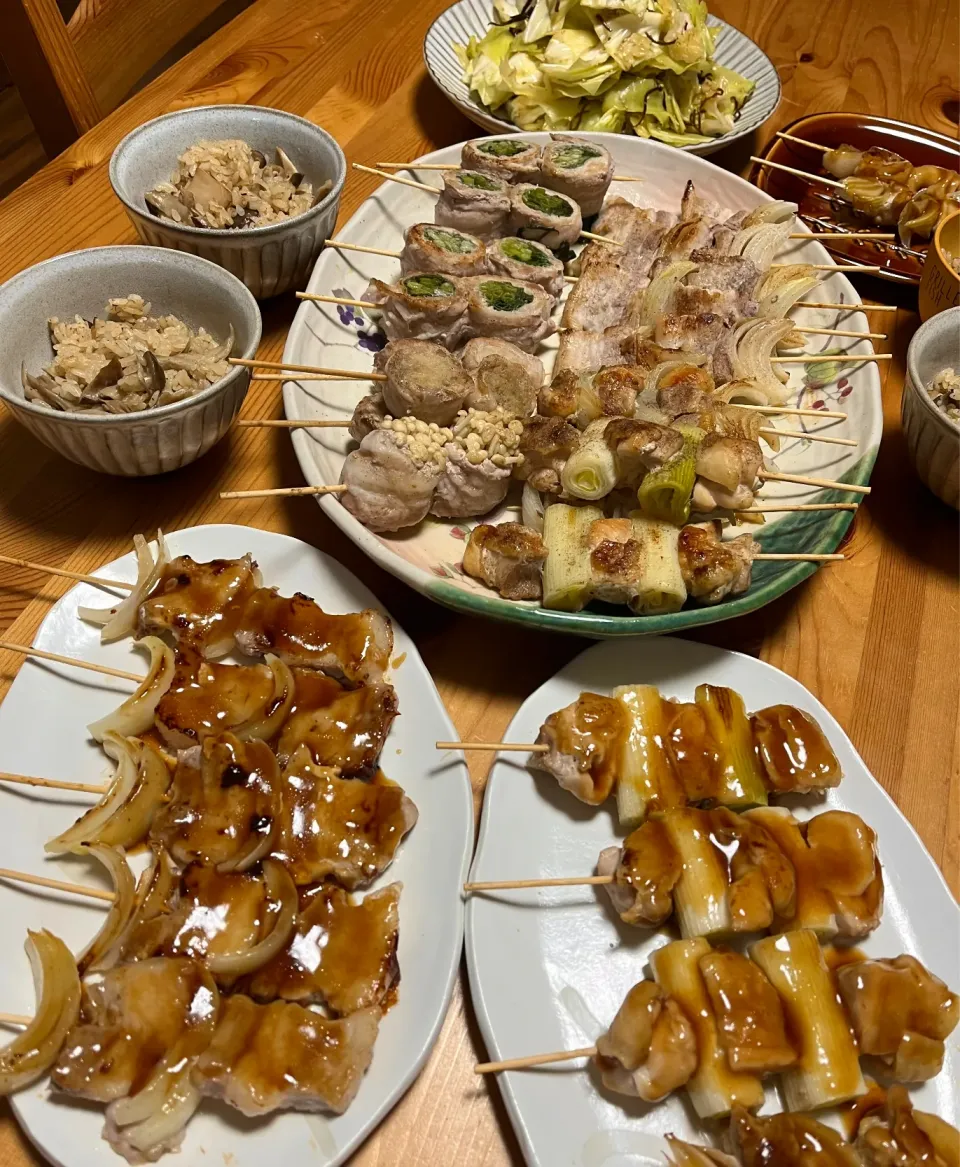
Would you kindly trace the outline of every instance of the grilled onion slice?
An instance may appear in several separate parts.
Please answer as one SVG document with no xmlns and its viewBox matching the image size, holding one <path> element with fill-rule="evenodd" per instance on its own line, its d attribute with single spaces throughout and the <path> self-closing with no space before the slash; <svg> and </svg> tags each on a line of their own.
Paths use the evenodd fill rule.
<svg viewBox="0 0 960 1167">
<path fill-rule="evenodd" d="M 80 607 L 78 611 L 80 618 L 89 622 L 102 625 L 101 642 L 106 643 L 134 634 L 138 625 L 140 604 L 154 588 L 163 569 L 170 562 L 162 531 L 157 531 L 157 556 L 155 561 L 146 539 L 141 535 L 134 535 L 134 545 L 137 559 L 138 575 L 135 587 L 120 603 L 106 609 Z"/>
<path fill-rule="evenodd" d="M 0 1050 L 0 1095 L 5 1095 L 25 1087 L 47 1072 L 57 1057 L 68 1030 L 76 1024 L 79 1015 L 81 987 L 75 958 L 63 941 L 46 930 L 34 932 L 29 930 L 25 947 L 32 969 L 37 1000 L 35 1016 L 26 1029 Z"/>
<path fill-rule="evenodd" d="M 265 661 L 274 675 L 274 696 L 265 709 L 263 717 L 236 728 L 233 732 L 242 740 L 259 740 L 268 741 L 276 735 L 285 721 L 293 704 L 295 695 L 295 681 L 291 670 L 287 664 L 272 654 L 266 654 Z"/>
<path fill-rule="evenodd" d="M 143 840 L 146 836 L 154 814 L 164 800 L 171 781 L 170 773 L 160 752 L 151 743 L 109 732 L 103 738 L 104 749 L 117 764 L 115 775 L 104 797 L 66 831 L 46 844 L 45 851 L 54 854 L 68 852 L 82 845 L 101 844 L 106 846 L 127 848 Z"/>
<path fill-rule="evenodd" d="M 72 849 L 75 853 L 94 856 L 106 867 L 114 882 L 114 898 L 105 920 L 98 933 L 76 961 L 81 974 L 106 969 L 112 966 L 118 960 L 122 940 L 135 915 L 137 903 L 135 882 L 124 851 L 119 848 L 95 844 L 78 846 Z"/>
<path fill-rule="evenodd" d="M 157 706 L 172 682 L 175 669 L 175 658 L 173 650 L 157 637 L 148 636 L 136 642 L 137 646 L 147 648 L 151 655 L 150 667 L 146 676 L 135 692 L 115 710 L 98 721 L 89 725 L 88 730 L 95 740 L 102 741 L 107 733 L 113 733 L 128 737 L 139 736 L 152 727 Z"/>
<path fill-rule="evenodd" d="M 289 943 L 298 919 L 299 902 L 297 888 L 283 863 L 273 859 L 264 859 L 262 866 L 265 886 L 270 900 L 269 910 L 274 917 L 273 926 L 268 934 L 253 947 L 216 955 L 208 955 L 204 960 L 206 967 L 217 976 L 239 976 L 254 972 L 276 956 Z"/>
</svg>

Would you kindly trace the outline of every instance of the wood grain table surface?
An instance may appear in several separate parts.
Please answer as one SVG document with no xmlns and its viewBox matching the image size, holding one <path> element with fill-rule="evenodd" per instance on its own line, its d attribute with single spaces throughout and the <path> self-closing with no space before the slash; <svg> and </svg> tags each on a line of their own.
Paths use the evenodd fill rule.
<svg viewBox="0 0 960 1167">
<path fill-rule="evenodd" d="M 883 376 L 884 434 L 869 498 L 860 508 L 845 548 L 847 557 L 757 614 L 709 627 L 696 637 L 759 656 L 801 680 L 839 719 L 872 772 L 907 815 L 956 892 L 960 875 L 960 740 L 960 603 L 957 579 L 957 516 L 923 489 L 909 466 L 898 418 L 906 347 L 917 325 L 916 293 L 856 276 L 863 298 L 898 305 L 900 311 L 871 318 L 889 332 Z M 423 68 L 420 42 L 445 0 L 260 0 L 104 121 L 0 204 L 0 281 L 58 252 L 135 240 L 134 232 L 108 184 L 109 154 L 124 133 L 160 113 L 197 104 L 247 102 L 284 108 L 320 123 L 338 138 L 350 162 L 409 157 L 473 136 L 476 131 L 433 87 Z M 7 416 L 0 419 L 0 553 L 84 571 L 128 551 L 133 532 L 225 521 L 289 533 L 332 553 L 369 585 L 415 638 L 462 738 L 499 739 L 520 701 L 586 645 L 580 640 L 490 624 L 434 606 L 371 564 L 308 498 L 220 502 L 218 491 L 302 482 L 287 432 L 237 429 L 200 462 L 170 477 L 138 481 L 101 477 L 62 460 Z M 906 10 L 899 0 L 713 0 L 712 11 L 753 37 L 776 64 L 784 87 L 782 104 L 756 141 L 714 156 L 714 161 L 737 171 L 776 128 L 814 110 L 854 110 L 900 118 L 956 135 L 958 111 L 958 25 L 952 0 L 923 0 Z M 471 1067 L 483 1052 L 463 979 L 436 1047 L 419 1081 L 350 1161 L 359 1167 L 491 1167 L 523 1161 L 494 1082 L 476 1080 Z M 70 586 L 26 570 L 0 567 L 0 627 L 10 639 L 29 642 L 49 605 Z M 262 357 L 278 359 L 296 306 L 291 295 L 265 305 Z M 39 1163 L 5 1106 L 0 1113 L 0 1167 Z M 283 416 L 278 385 L 254 382 L 242 413 L 247 417 Z M 351 173 L 340 213 L 343 222 L 381 180 Z M 470 766 L 478 808 L 490 759 L 473 755 Z M 0 652 L 0 687 L 8 684 L 20 661 Z"/>
</svg>

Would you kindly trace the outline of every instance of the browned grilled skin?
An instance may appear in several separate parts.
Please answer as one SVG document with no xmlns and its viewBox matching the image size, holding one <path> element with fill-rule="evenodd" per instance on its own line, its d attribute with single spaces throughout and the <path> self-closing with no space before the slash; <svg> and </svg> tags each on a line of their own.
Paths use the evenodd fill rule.
<svg viewBox="0 0 960 1167">
<path fill-rule="evenodd" d="M 740 568 L 737 558 L 711 531 L 695 525 L 687 525 L 681 529 L 678 541 L 678 551 L 681 571 L 689 596 L 698 599 L 706 598 L 732 582 Z"/>
<path fill-rule="evenodd" d="M 783 1113 L 764 1117 L 754 1116 L 742 1108 L 735 1107 L 731 1116 L 731 1136 L 746 1167 L 803 1167 L 814 1163 L 819 1167 L 863 1167 L 862 1161 L 852 1146 L 847 1144 L 841 1135 L 808 1115 Z"/>
<path fill-rule="evenodd" d="M 542 569 L 547 556 L 547 550 L 541 535 L 522 524 L 509 522 L 498 524 L 481 524 L 472 531 L 464 553 L 463 568 L 466 573 L 493 588 L 506 598 L 519 600 L 538 599 L 542 593 Z"/>
<path fill-rule="evenodd" d="M 538 395 L 538 411 L 541 416 L 568 419 L 575 416 L 579 407 L 581 384 L 581 375 L 568 368 L 556 374 L 550 384 L 543 386 Z"/>
<path fill-rule="evenodd" d="M 560 471 L 580 440 L 579 431 L 561 418 L 536 416 L 524 422 L 524 431 L 520 441 L 519 449 L 524 458 L 518 469 L 518 476 L 529 481 L 537 489 L 546 493 L 560 493 Z"/>
<path fill-rule="evenodd" d="M 617 780 L 623 736 L 627 728 L 626 714 L 621 703 L 614 698 L 584 691 L 575 702 L 549 716 L 542 727 L 537 741 L 549 745 L 549 751 L 532 755 L 530 765 L 553 775 L 561 785 L 582 801 L 591 805 L 600 805 L 610 796 Z"/>
<path fill-rule="evenodd" d="M 714 381 L 710 373 L 705 369 L 692 364 L 685 364 L 669 370 L 660 378 L 657 389 L 657 401 L 659 408 L 672 417 L 700 413 L 709 408 L 715 387 Z"/>
<path fill-rule="evenodd" d="M 281 999 L 307 1004 L 320 1003 L 338 1017 L 372 1005 L 383 1005 L 399 980 L 400 972 L 396 955 L 398 940 L 398 909 L 401 887 L 398 883 L 367 895 L 362 902 L 354 903 L 347 893 L 328 882 L 303 889 L 297 932 L 288 947 L 250 977 L 243 990 L 260 1002 Z"/>
</svg>

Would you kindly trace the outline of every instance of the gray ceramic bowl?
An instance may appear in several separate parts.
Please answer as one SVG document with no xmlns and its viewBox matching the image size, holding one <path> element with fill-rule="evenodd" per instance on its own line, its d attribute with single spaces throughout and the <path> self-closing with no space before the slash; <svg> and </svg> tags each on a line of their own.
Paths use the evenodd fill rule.
<svg viewBox="0 0 960 1167">
<path fill-rule="evenodd" d="M 240 408 L 250 383 L 250 370 L 238 366 L 217 383 L 180 402 L 126 415 L 93 415 L 62 412 L 26 401 L 21 382 L 21 364 L 36 373 L 53 358 L 48 326 L 49 317 L 102 316 L 108 299 L 135 293 L 150 301 L 154 311 L 174 314 L 195 328 L 202 326 L 219 340 L 226 337 L 232 324 L 236 339 L 233 355 L 253 358 L 261 338 L 262 321 L 256 300 L 240 281 L 214 264 L 191 255 L 142 246 L 112 246 L 63 254 L 29 268 L 0 286 L 0 397 L 13 414 L 39 439 L 74 462 L 108 474 L 146 476 L 181 468 L 207 452 L 226 432 Z"/>
<path fill-rule="evenodd" d="M 954 307 L 931 317 L 914 335 L 907 353 L 907 375 L 901 403 L 901 420 L 909 451 L 919 477 L 939 498 L 956 509 L 960 506 L 960 425 L 946 416 L 934 403 L 926 389 L 938 372 L 950 366 L 960 373 L 960 307 Z"/>
<path fill-rule="evenodd" d="M 325 239 L 333 234 L 346 173 L 346 157 L 333 137 L 307 120 L 279 110 L 247 105 L 218 105 L 180 110 L 154 119 L 135 129 L 120 142 L 112 155 L 109 172 L 112 186 L 144 242 L 195 254 L 222 266 L 243 281 L 259 300 L 296 287 L 304 287 Z M 160 182 L 167 181 L 176 170 L 178 157 L 189 147 L 202 140 L 241 139 L 273 159 L 276 147 L 281 146 L 315 187 L 328 180 L 334 184 L 326 197 L 306 213 L 279 223 L 254 228 L 223 230 L 180 225 L 154 215 L 147 209 L 144 196 Z"/>
</svg>

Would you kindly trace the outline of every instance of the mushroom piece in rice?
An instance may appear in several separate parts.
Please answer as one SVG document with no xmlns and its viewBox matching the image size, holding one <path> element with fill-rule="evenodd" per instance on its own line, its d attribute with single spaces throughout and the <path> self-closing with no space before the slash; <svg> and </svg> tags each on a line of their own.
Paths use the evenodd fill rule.
<svg viewBox="0 0 960 1167">
<path fill-rule="evenodd" d="M 88 321 L 77 315 L 71 320 L 50 319 L 49 324 L 55 357 L 39 375 L 21 370 L 25 399 L 60 411 L 105 414 L 131 413 L 170 404 L 192 396 L 223 378 L 231 370 L 227 359 L 234 345 L 234 331 L 221 343 L 203 328 L 195 330 L 174 315 L 151 316 L 151 305 L 137 294 L 108 300 L 105 316 Z"/>
</svg>

